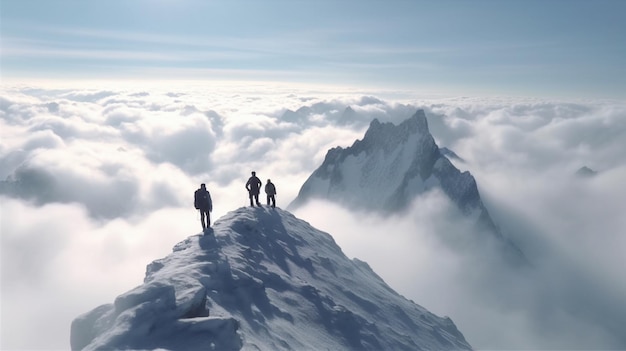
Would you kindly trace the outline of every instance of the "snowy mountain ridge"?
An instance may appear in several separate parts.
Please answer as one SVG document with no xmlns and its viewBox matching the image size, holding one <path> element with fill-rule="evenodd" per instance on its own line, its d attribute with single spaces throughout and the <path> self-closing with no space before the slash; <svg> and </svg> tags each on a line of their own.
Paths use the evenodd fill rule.
<svg viewBox="0 0 626 351">
<path fill-rule="evenodd" d="M 115 299 L 114 303 L 103 305 L 76 318 L 72 324 L 71 344 L 72 350 L 125 349 L 294 350 L 315 350 L 326 349 L 359 350 L 472 349 L 450 319 L 438 317 L 395 292 L 364 262 L 347 258 L 328 233 L 321 232 L 283 209 L 257 208 L 239 208 L 222 217 L 206 233 L 192 236 L 176 245 L 171 254 L 148 265 L 144 283 Z"/>
<path fill-rule="evenodd" d="M 356 140 L 352 146 L 347 148 L 337 147 L 329 150 L 322 165 L 309 177 L 302 187 L 296 199 L 290 204 L 289 208 L 296 208 L 312 198 L 323 198 L 332 200 L 352 208 L 361 208 L 393 212 L 406 208 L 414 196 L 434 187 L 439 187 L 465 211 L 482 207 L 474 179 L 467 171 L 462 173 L 441 153 L 428 129 L 426 117 L 423 110 L 418 110 L 413 116 L 396 126 L 391 123 L 380 123 L 376 118 L 372 121 L 362 140 Z"/>
<path fill-rule="evenodd" d="M 416 197 L 434 188 L 440 188 L 464 215 L 476 218 L 476 227 L 481 231 L 495 238 L 513 261 L 525 262 L 524 254 L 511 242 L 502 236 L 489 214 L 480 197 L 475 178 L 467 171 L 462 172 L 454 166 L 439 148 L 429 130 L 426 116 L 423 110 L 417 110 L 414 115 L 398 125 L 390 123 L 380 123 L 376 118 L 372 121 L 362 140 L 357 140 L 348 148 L 336 147 L 329 150 L 323 162 L 303 184 L 296 199 L 288 206 L 288 210 L 294 210 L 313 199 L 326 199 L 352 209 L 359 209 L 392 213 L 406 210 Z"/>
</svg>

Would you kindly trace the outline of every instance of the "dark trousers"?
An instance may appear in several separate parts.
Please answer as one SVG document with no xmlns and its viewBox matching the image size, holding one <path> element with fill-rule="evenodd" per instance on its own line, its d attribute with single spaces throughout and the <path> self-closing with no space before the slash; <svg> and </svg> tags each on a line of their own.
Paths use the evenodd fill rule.
<svg viewBox="0 0 626 351">
<path fill-rule="evenodd" d="M 253 200 L 253 198 L 255 203 L 256 201 L 257 206 L 261 206 L 259 200 L 259 195 L 260 194 L 256 193 L 249 192 L 250 204 L 250 206 L 254 206 Z"/>
<path fill-rule="evenodd" d="M 270 201 L 271 202 L 271 206 L 274 207 L 275 207 L 275 195 L 269 195 L 268 193 L 267 198 L 267 205 L 270 205 Z"/>
<path fill-rule="evenodd" d="M 211 223 L 210 216 L 210 212 L 207 210 L 200 210 L 201 216 L 201 222 L 203 230 L 204 230 L 208 227 L 210 227 Z M 206 220 L 205 222 L 205 218 L 206 216 Z"/>
</svg>

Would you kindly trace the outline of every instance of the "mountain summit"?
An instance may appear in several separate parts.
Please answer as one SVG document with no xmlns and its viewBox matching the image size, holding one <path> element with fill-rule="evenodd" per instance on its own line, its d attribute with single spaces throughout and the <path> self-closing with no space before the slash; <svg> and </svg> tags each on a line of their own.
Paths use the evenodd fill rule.
<svg viewBox="0 0 626 351">
<path fill-rule="evenodd" d="M 291 350 L 361 350 L 472 349 L 450 319 L 438 317 L 395 292 L 364 262 L 347 258 L 329 234 L 319 231 L 284 210 L 265 208 L 241 208 L 224 216 L 203 235 L 194 235 L 176 245 L 170 255 L 149 264 L 143 285 L 117 297 L 113 303 L 100 306 L 74 319 L 71 330 L 71 349 L 126 349 Z"/>
<path fill-rule="evenodd" d="M 434 187 L 440 187 L 465 213 L 476 209 L 484 210 L 474 179 L 469 172 L 460 172 L 440 151 L 429 131 L 426 117 L 423 110 L 418 110 L 414 115 L 397 126 L 390 123 L 380 123 L 376 118 L 372 121 L 362 140 L 356 140 L 351 147 L 345 148 L 337 147 L 329 150 L 322 165 L 307 179 L 295 200 L 289 205 L 290 209 L 297 208 L 313 198 L 329 199 L 351 208 L 356 208 L 394 212 L 405 209 L 416 196 Z"/>
<path fill-rule="evenodd" d="M 514 262 L 526 262 L 523 253 L 511 242 L 502 236 L 489 214 L 480 197 L 475 179 L 468 171 L 462 172 L 453 165 L 436 144 L 429 130 L 426 116 L 423 110 L 418 110 L 413 116 L 398 125 L 390 123 L 380 123 L 376 118 L 372 121 L 362 140 L 357 140 L 348 148 L 337 147 L 329 150 L 321 166 L 312 173 L 302 186 L 296 199 L 287 207 L 292 211 L 313 199 L 323 199 L 332 201 L 351 209 L 373 210 L 391 213 L 405 210 L 416 197 L 434 188 L 440 188 L 460 210 L 463 214 L 477 218 L 476 225 L 480 232 L 488 233 L 503 246 L 506 257 Z"/>
</svg>

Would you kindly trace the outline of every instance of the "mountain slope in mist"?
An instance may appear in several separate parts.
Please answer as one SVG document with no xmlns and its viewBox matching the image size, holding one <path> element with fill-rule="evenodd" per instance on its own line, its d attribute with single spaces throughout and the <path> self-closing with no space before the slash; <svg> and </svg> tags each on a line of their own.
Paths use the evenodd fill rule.
<svg viewBox="0 0 626 351">
<path fill-rule="evenodd" d="M 450 319 L 438 317 L 395 292 L 363 261 L 348 259 L 330 236 L 283 210 L 257 207 L 239 209 L 224 216 L 203 235 L 194 235 L 176 245 L 171 254 L 148 265 L 144 284 L 118 297 L 113 304 L 103 305 L 76 318 L 72 324 L 71 349 L 174 349 L 263 350 L 346 349 L 361 350 L 472 349 Z"/>
<path fill-rule="evenodd" d="M 524 254 L 515 245 L 502 235 L 489 214 L 480 197 L 475 179 L 468 171 L 462 172 L 455 167 L 439 148 L 429 130 L 426 116 L 423 110 L 418 110 L 413 116 L 398 125 L 390 123 L 380 123 L 376 118 L 372 121 L 362 140 L 356 140 L 352 146 L 347 148 L 337 147 L 329 150 L 321 166 L 315 170 L 302 186 L 296 198 L 287 209 L 294 210 L 313 199 L 323 199 L 332 201 L 348 208 L 393 213 L 405 210 L 416 197 L 435 188 L 441 189 L 464 215 L 474 218 L 478 231 L 496 239 L 506 252 L 506 257 L 515 261 L 525 262 Z M 446 148 L 445 153 L 451 154 Z"/>
</svg>

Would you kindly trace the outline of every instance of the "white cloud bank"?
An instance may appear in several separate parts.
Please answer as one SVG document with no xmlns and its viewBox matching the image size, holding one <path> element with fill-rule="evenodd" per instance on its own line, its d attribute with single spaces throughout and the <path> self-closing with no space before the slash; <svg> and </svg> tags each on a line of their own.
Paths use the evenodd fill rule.
<svg viewBox="0 0 626 351">
<path fill-rule="evenodd" d="M 448 146 L 466 161 L 456 166 L 475 175 L 485 203 L 498 225 L 522 247 L 538 269 L 532 276 L 514 276 L 483 263 L 488 251 L 462 249 L 463 221 L 455 217 L 446 199 L 435 193 L 417 201 L 407 216 L 386 218 L 353 214 L 328 204 L 313 204 L 295 213 L 315 226 L 332 233 L 347 254 L 365 260 L 395 289 L 437 314 L 450 315 L 475 348 L 625 348 L 626 342 L 619 329 L 626 324 L 626 308 L 620 300 L 626 293 L 626 280 L 623 275 L 626 222 L 622 214 L 626 206 L 626 104 L 618 102 L 553 102 L 525 99 L 379 99 L 369 95 L 269 85 L 196 85 L 109 86 L 102 89 L 21 87 L 5 88 L 0 96 L 0 178 L 5 196 L 1 196 L 2 260 L 1 349 L 66 349 L 69 344 L 69 324 L 73 318 L 141 283 L 146 264 L 167 254 L 175 243 L 200 231 L 199 217 L 192 207 L 191 194 L 201 182 L 206 182 L 216 204 L 213 219 L 248 203 L 244 185 L 250 171 L 255 169 L 263 181 L 270 177 L 278 187 L 278 206 L 285 207 L 332 146 L 348 146 L 361 137 L 373 117 L 398 123 L 423 107 L 428 114 L 431 130 L 440 146 Z M 584 164 L 599 172 L 595 178 L 579 179 L 571 175 Z"/>
</svg>

